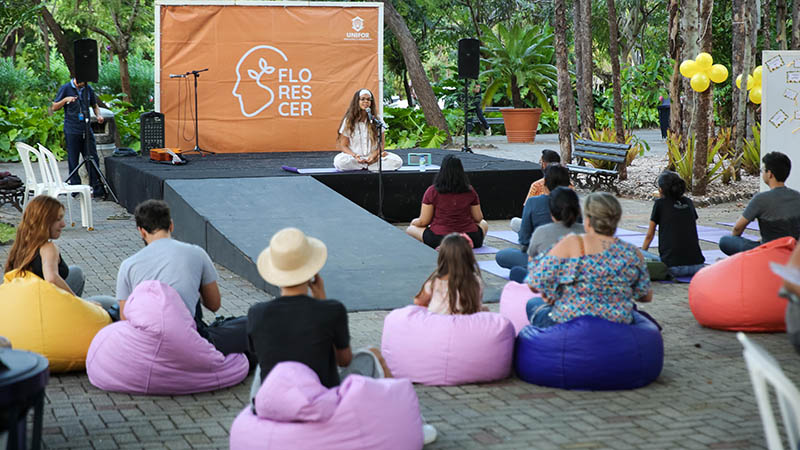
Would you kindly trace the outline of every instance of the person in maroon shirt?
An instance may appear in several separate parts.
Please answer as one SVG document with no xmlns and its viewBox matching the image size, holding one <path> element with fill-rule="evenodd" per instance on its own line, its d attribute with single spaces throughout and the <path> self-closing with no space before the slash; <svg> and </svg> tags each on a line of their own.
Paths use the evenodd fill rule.
<svg viewBox="0 0 800 450">
<path fill-rule="evenodd" d="M 484 220 L 478 195 L 470 184 L 460 159 L 452 155 L 448 155 L 443 158 L 440 170 L 434 180 L 434 184 L 427 189 L 423 197 L 420 216 L 412 220 L 406 231 L 409 235 L 433 248 L 437 248 L 445 236 L 450 233 L 466 233 L 472 241 L 474 248 L 481 247 L 484 237 L 488 230 L 488 223 Z"/>
</svg>

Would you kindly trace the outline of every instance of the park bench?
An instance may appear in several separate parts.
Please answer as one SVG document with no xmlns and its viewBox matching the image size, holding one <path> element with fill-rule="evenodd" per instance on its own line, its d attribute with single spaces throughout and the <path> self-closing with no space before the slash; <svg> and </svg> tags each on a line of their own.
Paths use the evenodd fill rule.
<svg viewBox="0 0 800 450">
<path fill-rule="evenodd" d="M 487 123 L 491 125 L 494 124 L 504 124 L 503 117 L 486 117 Z M 485 117 L 488 112 L 497 112 L 501 111 L 502 107 L 485 107 L 483 110 Z"/>
<path fill-rule="evenodd" d="M 607 143 L 581 139 L 574 139 L 573 144 L 572 158 L 578 164 L 567 164 L 574 185 L 583 188 L 589 188 L 593 191 L 604 186 L 618 194 L 618 189 L 614 182 L 618 177 L 620 170 L 626 162 L 627 153 L 631 146 L 630 144 Z M 607 161 L 613 163 L 613 169 L 604 169 L 585 165 L 588 160 L 601 161 Z"/>
</svg>

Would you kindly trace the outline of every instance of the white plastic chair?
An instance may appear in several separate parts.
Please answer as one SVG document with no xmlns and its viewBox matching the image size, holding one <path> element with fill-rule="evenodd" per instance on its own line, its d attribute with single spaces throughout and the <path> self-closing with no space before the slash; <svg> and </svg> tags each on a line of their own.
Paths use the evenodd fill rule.
<svg viewBox="0 0 800 450">
<path fill-rule="evenodd" d="M 16 142 L 15 145 L 17 149 L 20 159 L 23 164 L 25 175 L 25 190 L 23 200 L 23 208 L 27 203 L 30 197 L 31 192 L 33 197 L 46 193 L 46 169 L 44 161 L 40 154 L 40 152 L 31 146 L 21 142 Z M 32 165 L 31 159 L 31 154 L 36 156 L 38 162 L 41 180 L 38 179 Z"/>
<path fill-rule="evenodd" d="M 772 385 L 775 391 L 790 449 L 796 449 L 800 430 L 800 392 L 792 382 L 784 374 L 779 364 L 763 347 L 751 341 L 744 333 L 740 332 L 736 335 L 744 348 L 743 355 L 749 371 L 765 433 L 768 450 L 779 450 L 784 448 L 777 424 L 775 419 L 769 394 L 768 384 Z"/>
<path fill-rule="evenodd" d="M 75 193 L 80 193 L 81 217 L 82 226 L 89 230 L 93 230 L 93 216 L 92 214 L 91 187 L 87 185 L 71 185 L 61 180 L 57 160 L 54 154 L 48 149 L 41 144 L 38 144 L 39 150 L 46 162 L 46 172 L 47 178 L 46 183 L 47 194 L 53 197 L 57 197 L 61 195 L 67 195 L 67 201 L 70 217 L 72 223 L 72 216 L 70 202 L 70 194 Z"/>
</svg>

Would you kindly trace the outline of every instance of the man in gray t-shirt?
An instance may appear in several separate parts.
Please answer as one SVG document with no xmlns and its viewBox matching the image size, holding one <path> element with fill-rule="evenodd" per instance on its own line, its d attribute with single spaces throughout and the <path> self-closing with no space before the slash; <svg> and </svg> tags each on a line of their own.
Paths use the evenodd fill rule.
<svg viewBox="0 0 800 450">
<path fill-rule="evenodd" d="M 202 320 L 202 310 L 200 304 L 215 313 L 221 307 L 221 297 L 217 283 L 218 275 L 208 255 L 201 247 L 172 239 L 171 234 L 174 226 L 171 220 L 169 208 L 165 202 L 156 200 L 147 200 L 136 207 L 135 214 L 137 228 L 145 244 L 144 248 L 125 260 L 120 266 L 116 286 L 116 296 L 120 304 L 121 319 L 124 319 L 124 303 L 138 284 L 148 280 L 157 280 L 172 287 L 177 291 L 196 323 L 199 334 L 205 338 L 224 354 L 248 352 L 248 345 L 245 316 L 215 323 L 208 327 Z"/>
<path fill-rule="evenodd" d="M 771 190 L 756 194 L 751 200 L 742 215 L 737 221 L 730 236 L 723 236 L 719 243 L 720 248 L 725 254 L 730 255 L 757 247 L 761 244 L 783 237 L 790 236 L 796 239 L 800 236 L 800 193 L 784 185 L 791 169 L 791 162 L 785 154 L 778 152 L 770 152 L 762 158 L 764 165 L 762 179 L 769 186 Z M 760 242 L 747 239 L 741 236 L 748 224 L 757 219 L 762 238 Z"/>
</svg>

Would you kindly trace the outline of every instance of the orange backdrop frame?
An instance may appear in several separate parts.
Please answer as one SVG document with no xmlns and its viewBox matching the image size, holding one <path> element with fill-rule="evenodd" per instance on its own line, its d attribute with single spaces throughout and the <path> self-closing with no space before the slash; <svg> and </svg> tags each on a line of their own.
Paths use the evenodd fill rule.
<svg viewBox="0 0 800 450">
<path fill-rule="evenodd" d="M 199 141 L 200 148 L 220 153 L 322 151 L 334 150 L 336 136 L 343 116 L 354 93 L 361 88 L 370 89 L 375 94 L 378 113 L 382 112 L 383 68 L 383 3 L 295 2 L 202 3 L 183 0 L 163 0 L 156 3 L 155 13 L 156 27 L 155 108 L 165 114 L 165 137 L 167 146 L 190 150 L 195 146 L 193 75 L 175 79 L 169 76 L 207 68 L 198 79 Z"/>
</svg>

